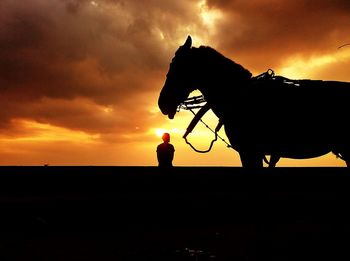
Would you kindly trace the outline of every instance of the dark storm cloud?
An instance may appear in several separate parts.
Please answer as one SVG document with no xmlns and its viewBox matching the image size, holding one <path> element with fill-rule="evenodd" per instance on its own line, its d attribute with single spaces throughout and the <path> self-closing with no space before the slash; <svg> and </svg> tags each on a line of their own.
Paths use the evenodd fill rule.
<svg viewBox="0 0 350 261">
<path fill-rule="evenodd" d="M 132 126 L 143 124 L 147 125 L 152 117 L 148 111 L 149 106 L 156 105 L 156 96 L 145 102 L 145 94 L 158 91 L 161 86 L 154 86 L 160 83 L 159 78 L 167 67 L 169 59 L 169 50 L 173 51 L 177 46 L 178 28 L 179 24 L 188 25 L 195 23 L 196 18 L 193 14 L 193 1 L 84 1 L 64 0 L 48 1 L 44 0 L 22 1 L 2 0 L 0 4 L 0 101 L 4 111 L 0 112 L 0 127 L 3 133 L 11 127 L 11 119 L 23 118 L 90 132 L 106 132 L 127 130 Z M 114 116 L 104 117 L 101 111 L 104 107 L 111 108 Z"/>
<path fill-rule="evenodd" d="M 221 10 L 225 14 L 225 18 L 218 24 L 216 39 L 218 48 L 250 66 L 251 69 L 260 70 L 266 69 L 266 66 L 278 66 L 285 61 L 285 59 L 293 55 L 308 56 L 327 53 L 335 51 L 337 47 L 345 42 L 350 41 L 350 2 L 346 0 L 297 0 L 289 1 L 267 0 L 252 0 L 248 1 L 236 0 L 227 1 L 217 0 L 208 0 L 209 7 Z"/>
</svg>

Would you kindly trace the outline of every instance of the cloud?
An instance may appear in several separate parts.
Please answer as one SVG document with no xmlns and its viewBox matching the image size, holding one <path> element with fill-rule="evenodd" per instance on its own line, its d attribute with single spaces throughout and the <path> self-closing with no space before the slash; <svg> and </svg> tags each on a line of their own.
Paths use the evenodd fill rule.
<svg viewBox="0 0 350 261">
<path fill-rule="evenodd" d="M 287 57 L 295 55 L 301 55 L 306 57 L 323 54 L 336 51 L 337 47 L 350 40 L 350 19 L 349 15 L 350 7 L 349 1 L 339 1 L 323 0 L 319 1 L 311 0 L 306 1 L 302 0 L 291 1 L 261 0 L 246 1 L 234 0 L 230 1 L 212 0 L 207 0 L 208 4 L 210 8 L 217 9 L 225 14 L 225 18 L 218 22 L 216 35 L 217 43 L 217 48 L 221 50 L 226 54 L 256 71 L 260 71 L 269 67 L 277 67 L 281 65 Z"/>
<path fill-rule="evenodd" d="M 0 131 L 4 133 L 13 127 L 12 119 L 23 118 L 74 129 L 105 134 L 129 130 L 132 126 L 151 125 L 153 116 L 149 112 L 149 108 L 156 104 L 157 97 L 171 56 L 178 45 L 179 38 L 184 39 L 188 30 L 204 32 L 205 28 L 198 22 L 199 16 L 194 12 L 197 7 L 194 1 L 109 1 L 81 1 L 75 0 L 55 1 L 35 0 L 27 2 L 5 0 L 0 2 L 0 69 L 1 73 L 0 84 L 1 92 L 0 101 L 5 110 L 0 113 Z"/>
<path fill-rule="evenodd" d="M 248 1 L 236 0 L 229 1 L 217 0 L 150 0 L 146 1 L 132 0 L 40 0 L 22 1 L 0 0 L 0 102 L 2 106 L 0 113 L 0 139 L 5 139 L 8 145 L 15 144 L 20 147 L 20 137 L 40 136 L 43 131 L 39 126 L 46 126 L 52 132 L 61 130 L 68 135 L 69 131 L 82 137 L 97 137 L 104 145 L 102 151 L 111 143 L 116 150 L 118 144 L 141 143 L 146 140 L 156 142 L 149 130 L 162 127 L 177 128 L 178 122 L 172 126 L 159 111 L 157 104 L 158 95 L 163 84 L 169 63 L 179 45 L 191 34 L 195 45 L 209 45 L 253 72 L 259 73 L 269 68 L 277 69 L 286 68 L 294 71 L 310 60 L 317 61 L 318 56 L 327 57 L 338 51 L 337 47 L 350 41 L 350 2 L 337 0 L 303 1 L 252 0 Z M 333 59 L 331 69 L 325 66 L 314 69 L 310 67 L 312 76 L 344 79 L 348 76 L 345 68 L 349 63 L 346 59 L 339 62 Z M 14 158 L 19 159 L 25 154 L 29 154 L 34 143 L 24 144 L 23 153 Z M 38 158 L 54 143 L 50 142 L 39 149 Z M 14 156 L 8 146 L 1 148 L 10 150 L 8 159 Z M 298 66 L 291 68 L 297 56 Z M 78 152 L 81 148 L 79 144 L 74 149 Z"/>
</svg>

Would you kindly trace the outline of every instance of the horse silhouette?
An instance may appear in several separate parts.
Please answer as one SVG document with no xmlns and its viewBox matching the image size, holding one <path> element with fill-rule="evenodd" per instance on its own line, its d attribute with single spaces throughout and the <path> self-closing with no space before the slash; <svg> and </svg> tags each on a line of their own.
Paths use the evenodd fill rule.
<svg viewBox="0 0 350 261">
<path fill-rule="evenodd" d="M 338 157 L 345 161 L 347 166 L 350 167 L 350 126 L 348 121 L 350 108 L 350 83 L 337 81 L 309 80 L 305 79 L 293 80 L 280 76 L 270 76 L 266 74 L 261 77 L 252 77 L 252 73 L 242 66 L 227 58 L 209 46 L 192 47 L 192 40 L 189 35 L 184 44 L 178 48 L 172 61 L 163 87 L 160 93 L 158 104 L 163 114 L 173 119 L 179 105 L 188 98 L 192 91 L 199 90 L 205 98 L 209 107 L 220 120 L 224 126 L 226 134 L 233 148 L 239 153 L 241 161 L 243 167 L 263 167 L 263 157 L 270 154 L 273 167 L 280 157 L 299 159 L 314 158 L 332 152 Z"/>
</svg>

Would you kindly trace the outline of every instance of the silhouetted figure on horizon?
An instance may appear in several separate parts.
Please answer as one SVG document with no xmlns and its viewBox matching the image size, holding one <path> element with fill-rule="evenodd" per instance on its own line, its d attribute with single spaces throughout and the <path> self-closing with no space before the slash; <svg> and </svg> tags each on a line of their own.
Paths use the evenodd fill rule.
<svg viewBox="0 0 350 261">
<path fill-rule="evenodd" d="M 173 145 L 171 144 L 170 143 L 170 134 L 168 133 L 164 133 L 162 137 L 163 141 L 163 143 L 159 144 L 157 147 L 157 152 L 158 166 L 168 168 L 166 167 L 171 167 L 173 166 L 172 163 L 174 156 L 174 154 L 175 150 Z"/>
</svg>

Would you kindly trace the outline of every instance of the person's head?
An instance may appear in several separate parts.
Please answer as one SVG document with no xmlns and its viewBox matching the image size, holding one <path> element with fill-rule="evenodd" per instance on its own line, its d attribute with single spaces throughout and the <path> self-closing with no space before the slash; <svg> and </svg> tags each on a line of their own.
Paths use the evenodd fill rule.
<svg viewBox="0 0 350 261">
<path fill-rule="evenodd" d="M 168 133 L 164 133 L 162 137 L 163 141 L 166 142 L 170 142 L 170 134 Z"/>
</svg>

